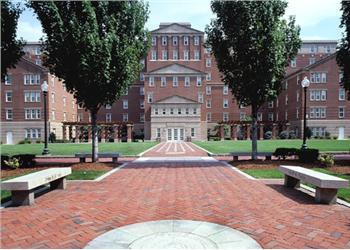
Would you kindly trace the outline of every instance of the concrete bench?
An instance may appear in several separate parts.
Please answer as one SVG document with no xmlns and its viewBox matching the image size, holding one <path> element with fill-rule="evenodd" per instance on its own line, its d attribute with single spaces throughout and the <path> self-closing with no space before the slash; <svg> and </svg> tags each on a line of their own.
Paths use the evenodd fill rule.
<svg viewBox="0 0 350 250">
<path fill-rule="evenodd" d="M 33 173 L 12 179 L 5 181 L 1 183 L 1 187 L 3 190 L 7 190 L 11 191 L 12 195 L 12 205 L 30 205 L 34 204 L 34 194 L 35 188 L 50 183 L 50 190 L 57 189 L 66 189 L 66 181 L 65 177 L 71 174 L 71 167 L 63 167 L 61 168 L 51 168 Z"/>
<path fill-rule="evenodd" d="M 341 188 L 345 188 L 349 187 L 348 181 L 334 176 L 322 173 L 309 169 L 297 166 L 285 166 L 281 165 L 278 169 L 285 174 L 284 185 L 288 187 L 300 187 L 300 181 L 311 184 L 316 186 L 316 190 L 315 199 L 317 203 L 321 203 L 332 204 L 336 203 L 337 197 L 337 189 Z"/>
<path fill-rule="evenodd" d="M 239 156 L 251 156 L 251 152 L 233 152 L 229 154 L 232 156 L 233 156 L 233 160 L 236 161 L 238 160 Z M 259 152 L 258 151 L 257 156 L 261 157 L 265 157 L 265 160 L 271 160 L 271 158 L 273 154 L 272 152 Z"/>
<path fill-rule="evenodd" d="M 98 153 L 98 157 L 101 158 L 112 158 L 113 163 L 117 163 L 120 156 L 120 154 L 118 153 Z M 91 158 L 92 156 L 92 154 L 90 153 L 78 153 L 74 155 L 76 156 L 75 157 L 79 158 L 81 163 L 86 162 L 86 158 Z"/>
</svg>

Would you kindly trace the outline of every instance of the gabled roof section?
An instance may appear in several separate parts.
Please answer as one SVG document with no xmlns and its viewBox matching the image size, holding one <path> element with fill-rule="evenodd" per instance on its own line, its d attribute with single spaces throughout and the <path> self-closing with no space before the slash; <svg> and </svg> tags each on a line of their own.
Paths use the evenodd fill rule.
<svg viewBox="0 0 350 250">
<path fill-rule="evenodd" d="M 285 79 L 287 79 L 295 75 L 297 75 L 303 72 L 311 70 L 316 67 L 330 60 L 331 60 L 336 57 L 336 53 L 334 53 L 330 55 L 323 58 L 324 59 L 319 60 L 312 64 L 298 70 L 288 75 L 286 75 Z"/>
<path fill-rule="evenodd" d="M 152 31 L 150 32 L 153 34 L 177 34 L 175 33 L 182 34 L 192 34 L 199 33 L 204 34 L 204 32 L 191 28 L 191 25 L 188 23 L 161 23 L 160 27 L 159 28 Z"/>
<path fill-rule="evenodd" d="M 46 72 L 50 71 L 45 67 L 35 64 L 35 63 L 28 59 L 23 56 L 20 60 L 20 61 L 24 63 L 29 64 L 34 67 L 39 69 L 45 72 Z"/>
<path fill-rule="evenodd" d="M 147 75 L 205 75 L 206 73 L 186 66 L 175 63 L 174 64 L 168 65 L 154 70 L 149 72 L 148 74 L 144 74 Z"/>
<path fill-rule="evenodd" d="M 198 102 L 191 99 L 176 95 L 173 95 L 157 101 L 156 100 L 155 104 L 199 104 Z"/>
</svg>

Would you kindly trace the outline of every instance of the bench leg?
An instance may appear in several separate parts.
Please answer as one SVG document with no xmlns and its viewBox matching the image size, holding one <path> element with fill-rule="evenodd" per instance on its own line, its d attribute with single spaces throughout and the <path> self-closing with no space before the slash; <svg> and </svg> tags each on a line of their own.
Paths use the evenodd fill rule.
<svg viewBox="0 0 350 250">
<path fill-rule="evenodd" d="M 238 161 L 238 156 L 233 156 L 233 160 L 236 161 Z"/>
<path fill-rule="evenodd" d="M 86 162 L 86 158 L 78 158 L 80 159 L 80 163 L 85 163 Z"/>
<path fill-rule="evenodd" d="M 273 158 L 270 156 L 265 156 L 265 160 L 271 160 Z"/>
<path fill-rule="evenodd" d="M 113 157 L 112 160 L 113 163 L 118 163 L 118 157 Z"/>
<path fill-rule="evenodd" d="M 286 187 L 290 187 L 294 188 L 296 187 L 300 187 L 300 180 L 290 176 L 286 175 L 284 177 L 284 184 Z"/>
<path fill-rule="evenodd" d="M 33 205 L 34 203 L 34 190 L 17 190 L 15 191 L 11 191 L 12 195 L 12 204 L 16 206 L 27 205 Z"/>
<path fill-rule="evenodd" d="M 61 178 L 59 179 L 58 179 L 54 181 L 50 182 L 50 188 L 51 190 L 58 189 L 66 189 L 66 178 Z"/>
<path fill-rule="evenodd" d="M 318 203 L 331 204 L 335 204 L 337 199 L 337 189 L 333 189 L 323 188 L 316 187 L 315 201 Z"/>
</svg>

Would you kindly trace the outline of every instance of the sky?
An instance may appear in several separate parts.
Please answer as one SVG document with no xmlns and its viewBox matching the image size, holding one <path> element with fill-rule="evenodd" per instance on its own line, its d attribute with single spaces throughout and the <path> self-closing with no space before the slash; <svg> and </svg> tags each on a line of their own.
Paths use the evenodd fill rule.
<svg viewBox="0 0 350 250">
<path fill-rule="evenodd" d="M 326 39 L 337 40 L 342 37 L 342 33 L 339 27 L 341 14 L 340 7 L 340 0 L 289 0 L 285 15 L 286 19 L 290 15 L 295 15 L 297 23 L 301 28 L 301 38 L 305 40 L 317 40 Z M 150 14 L 146 27 L 151 30 L 158 28 L 160 22 L 190 22 L 193 28 L 204 31 L 207 24 L 209 24 L 211 19 L 215 17 L 210 8 L 210 0 L 149 0 Z M 29 9 L 25 9 L 19 19 L 18 24 L 17 37 L 21 37 L 27 41 L 38 41 L 43 35 L 41 26 L 34 13 Z"/>
</svg>

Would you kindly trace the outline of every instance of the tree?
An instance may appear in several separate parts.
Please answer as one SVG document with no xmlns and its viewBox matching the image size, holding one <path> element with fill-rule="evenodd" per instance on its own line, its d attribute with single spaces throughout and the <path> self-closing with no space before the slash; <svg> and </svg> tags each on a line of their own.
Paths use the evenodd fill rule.
<svg viewBox="0 0 350 250">
<path fill-rule="evenodd" d="M 148 6 L 140 1 L 30 1 L 29 6 L 33 8 L 41 23 L 46 36 L 43 40 L 44 60 L 44 65 L 48 67 L 51 73 L 62 79 L 68 91 L 73 94 L 79 104 L 91 113 L 92 137 L 92 156 L 94 162 L 98 160 L 98 138 L 97 113 L 102 106 L 111 104 L 119 98 L 137 78 L 142 67 L 140 59 L 146 55 L 149 45 L 149 34 L 144 28 L 148 15 Z"/>
<path fill-rule="evenodd" d="M 343 77 L 341 81 L 341 85 L 347 90 L 348 96 L 349 101 L 350 99 L 350 2 L 348 1 L 342 1 L 342 5 L 341 9 L 343 12 L 340 26 L 341 28 L 345 28 L 345 32 L 343 33 L 343 37 L 339 46 L 337 53 L 337 62 L 340 68 L 342 69 L 343 73 Z"/>
<path fill-rule="evenodd" d="M 230 87 L 233 94 L 239 103 L 246 106 L 251 105 L 252 127 L 252 159 L 257 159 L 257 114 L 260 107 L 267 101 L 275 99 L 280 92 L 283 79 L 285 75 L 285 68 L 291 59 L 295 57 L 301 44 L 299 36 L 300 28 L 296 26 L 294 17 L 290 17 L 289 22 L 282 19 L 287 3 L 279 0 L 263 1 L 224 1 L 212 0 L 211 5 L 212 11 L 216 14 L 216 18 L 212 20 L 210 25 L 206 27 L 206 32 L 208 36 L 207 45 L 211 47 L 224 83 Z"/>
<path fill-rule="evenodd" d="M 9 0 L 1 1 L 1 79 L 4 80 L 8 69 L 14 68 L 19 59 L 25 54 L 22 50 L 24 42 L 21 38 L 20 40 L 16 39 L 17 23 L 22 10 L 18 4 L 14 6 Z"/>
</svg>

